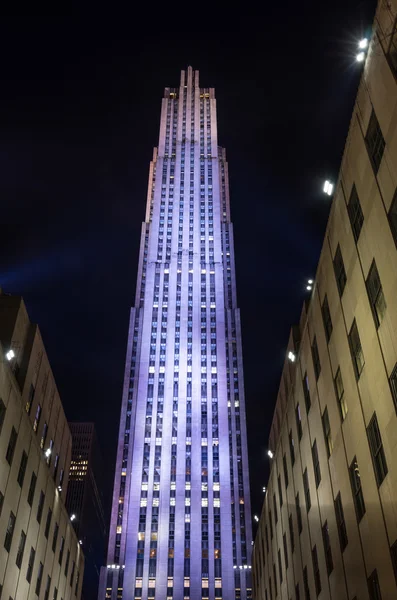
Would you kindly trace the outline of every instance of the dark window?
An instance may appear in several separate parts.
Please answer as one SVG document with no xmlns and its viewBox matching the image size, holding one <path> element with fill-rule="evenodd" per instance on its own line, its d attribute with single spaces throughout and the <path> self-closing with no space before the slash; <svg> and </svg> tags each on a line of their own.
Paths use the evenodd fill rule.
<svg viewBox="0 0 397 600">
<path fill-rule="evenodd" d="M 340 297 L 342 296 L 344 291 L 347 279 L 342 256 L 341 250 L 339 245 L 338 246 L 334 258 L 333 262 L 336 281 Z"/>
<path fill-rule="evenodd" d="M 270 509 L 269 511 L 269 518 L 270 534 L 272 540 L 273 538 L 273 531 L 272 514 Z"/>
<path fill-rule="evenodd" d="M 300 506 L 299 493 L 297 493 L 295 501 L 296 506 L 297 518 L 298 527 L 299 535 L 302 531 L 302 521 L 301 510 Z"/>
<path fill-rule="evenodd" d="M 68 550 L 65 564 L 65 568 L 64 573 L 65 577 L 67 576 L 68 572 L 70 557 L 70 550 Z"/>
<path fill-rule="evenodd" d="M 265 526 L 265 531 L 266 547 L 267 553 L 269 553 L 269 544 L 268 529 L 266 525 Z"/>
<path fill-rule="evenodd" d="M 55 552 L 56 548 L 57 539 L 59 531 L 59 527 L 58 523 L 56 523 L 54 528 L 52 546 L 52 551 Z"/>
<path fill-rule="evenodd" d="M 356 241 L 358 241 L 364 220 L 364 217 L 355 184 L 353 186 L 347 208 L 354 237 Z"/>
<path fill-rule="evenodd" d="M 22 488 L 25 475 L 28 457 L 26 452 L 24 451 L 23 450 L 17 479 L 18 484 L 19 484 Z"/>
<path fill-rule="evenodd" d="M 351 353 L 356 379 L 358 380 L 364 366 L 365 362 L 360 339 L 356 323 L 356 320 L 354 320 L 349 333 L 349 342 Z"/>
<path fill-rule="evenodd" d="M 346 402 L 344 396 L 344 389 L 342 377 L 341 372 L 339 366 L 334 380 L 336 396 L 337 396 L 338 406 L 340 413 L 342 422 L 346 417 L 348 411 Z"/>
<path fill-rule="evenodd" d="M 70 586 L 72 586 L 75 570 L 75 563 L 73 560 L 72 567 L 70 578 Z"/>
<path fill-rule="evenodd" d="M 6 412 L 6 407 L 2 399 L 0 397 L 0 434 L 1 432 L 4 421 Z"/>
<path fill-rule="evenodd" d="M 35 558 L 35 550 L 32 546 L 31 548 L 28 562 L 28 566 L 26 575 L 26 579 L 30 584 L 31 580 Z"/>
<path fill-rule="evenodd" d="M 389 48 L 387 52 L 387 57 L 391 68 L 395 76 L 397 76 L 397 21 L 395 21 L 393 30 L 391 36 Z"/>
<path fill-rule="evenodd" d="M 338 532 L 341 550 L 343 552 L 347 545 L 348 541 L 345 521 L 344 517 L 344 513 L 340 494 L 339 492 L 335 500 L 335 509 Z"/>
<path fill-rule="evenodd" d="M 306 468 L 303 474 L 303 479 L 305 498 L 307 512 L 309 512 L 309 511 L 311 507 L 311 501 L 309 485 L 307 468 Z"/>
<path fill-rule="evenodd" d="M 46 587 L 45 589 L 44 600 L 48 600 L 49 599 L 49 595 L 51 583 L 51 578 L 48 574 L 47 578 Z"/>
<path fill-rule="evenodd" d="M 36 518 L 39 523 L 41 522 L 42 515 L 44 503 L 44 497 L 45 499 L 44 493 L 45 492 L 41 491 L 38 505 L 37 514 Z"/>
<path fill-rule="evenodd" d="M 302 381 L 304 396 L 306 409 L 307 413 L 309 412 L 311 405 L 310 393 L 308 380 L 307 371 L 304 376 Z"/>
<path fill-rule="evenodd" d="M 37 479 L 35 472 L 32 472 L 30 484 L 27 499 L 28 503 L 31 507 L 33 502 L 35 490 Z"/>
<path fill-rule="evenodd" d="M 1 491 L 0 494 L 0 517 L 1 515 L 4 502 L 4 495 Z"/>
<path fill-rule="evenodd" d="M 316 440 L 315 440 L 312 447 L 312 456 L 314 472 L 315 477 L 316 487 L 318 487 L 321 480 L 321 474 L 317 445 Z"/>
<path fill-rule="evenodd" d="M 385 141 L 377 118 L 373 109 L 372 112 L 366 134 L 365 139 L 369 156 L 376 175 L 378 172 L 383 155 L 385 147 Z"/>
<path fill-rule="evenodd" d="M 65 541 L 64 537 L 61 537 L 60 545 L 59 556 L 58 561 L 61 566 L 62 563 L 63 555 L 64 551 L 64 547 Z"/>
<path fill-rule="evenodd" d="M 47 539 L 48 537 L 51 523 L 52 515 L 52 511 L 49 507 L 46 520 L 45 530 L 44 534 Z"/>
<path fill-rule="evenodd" d="M 14 531 L 16 518 L 13 512 L 11 510 L 7 526 L 5 538 L 4 543 L 4 547 L 9 553 L 11 546 Z"/>
<path fill-rule="evenodd" d="M 276 501 L 276 497 L 274 493 L 273 496 L 273 502 L 274 510 L 275 520 L 275 524 L 277 524 L 278 520 L 278 515 Z"/>
<path fill-rule="evenodd" d="M 321 590 L 321 584 L 320 571 L 318 562 L 318 558 L 316 544 L 312 550 L 312 558 L 313 566 L 314 578 L 317 597 L 320 594 Z"/>
<path fill-rule="evenodd" d="M 304 567 L 303 572 L 303 579 L 305 595 L 305 600 L 310 600 L 310 591 L 309 587 L 308 578 L 307 567 Z"/>
<path fill-rule="evenodd" d="M 392 562 L 396 581 L 397 583 L 397 539 L 393 544 L 390 549 Z"/>
<path fill-rule="evenodd" d="M 316 338 L 315 336 L 314 338 L 311 349 L 312 353 L 313 362 L 316 379 L 317 381 L 321 372 L 321 367 Z"/>
<path fill-rule="evenodd" d="M 40 561 L 38 572 L 36 584 L 35 592 L 39 597 L 41 585 L 42 581 L 43 573 L 43 565 Z"/>
<path fill-rule="evenodd" d="M 397 412 L 397 362 L 392 372 L 389 379 L 390 386 L 394 404 L 396 412 Z"/>
<path fill-rule="evenodd" d="M 291 553 L 295 552 L 294 551 L 294 534 L 293 523 L 292 514 L 290 514 L 289 517 L 289 529 L 290 537 L 291 549 Z"/>
<path fill-rule="evenodd" d="M 365 505 L 362 490 L 361 483 L 361 479 L 357 461 L 355 456 L 349 468 L 350 474 L 350 478 L 357 519 L 359 523 L 366 512 Z"/>
<path fill-rule="evenodd" d="M 6 454 L 6 459 L 7 461 L 11 466 L 12 462 L 14 453 L 17 439 L 17 432 L 13 426 L 12 428 L 7 449 Z"/>
<path fill-rule="evenodd" d="M 373 260 L 366 282 L 367 290 L 376 326 L 379 327 L 379 326 L 383 319 L 386 311 L 386 304 L 380 279 L 375 260 Z"/>
<path fill-rule="evenodd" d="M 333 449 L 333 445 L 330 425 L 328 412 L 327 407 L 326 407 L 322 416 L 322 422 L 325 441 L 325 442 L 327 453 L 328 458 L 329 458 L 331 454 Z"/>
<path fill-rule="evenodd" d="M 285 562 L 285 568 L 288 569 L 289 562 L 288 561 L 288 551 L 287 546 L 286 535 L 284 532 L 283 539 L 283 543 Z"/>
<path fill-rule="evenodd" d="M 278 479 L 278 486 L 279 496 L 280 508 L 282 507 L 283 503 L 282 488 L 281 483 L 281 479 L 279 474 Z"/>
<path fill-rule="evenodd" d="M 333 563 L 332 552 L 331 548 L 329 530 L 328 525 L 326 520 L 322 528 L 322 533 L 324 549 L 327 569 L 328 576 L 332 572 L 333 568 Z"/>
<path fill-rule="evenodd" d="M 300 441 L 302 437 L 302 426 L 300 408 L 299 403 L 298 403 L 295 410 L 296 422 L 297 425 L 298 437 Z"/>
<path fill-rule="evenodd" d="M 385 456 L 380 432 L 377 419 L 375 412 L 367 428 L 367 431 L 372 458 L 377 482 L 378 487 L 380 486 L 387 474 L 388 470 Z"/>
<path fill-rule="evenodd" d="M 30 384 L 29 394 L 28 395 L 28 399 L 25 408 L 27 413 L 30 414 L 31 408 L 32 405 L 35 392 L 35 388 L 33 384 Z"/>
<path fill-rule="evenodd" d="M 285 486 L 287 490 L 289 482 L 288 475 L 288 470 L 287 465 L 286 456 L 284 453 L 283 458 L 283 470 L 284 472 Z"/>
<path fill-rule="evenodd" d="M 392 234 L 394 238 L 395 243 L 397 244 L 397 189 L 396 191 L 388 213 L 389 224 L 391 229 Z"/>
<path fill-rule="evenodd" d="M 300 592 L 299 583 L 297 583 L 295 587 L 295 592 L 296 600 L 300 600 Z"/>
<path fill-rule="evenodd" d="M 279 570 L 280 586 L 283 581 L 283 577 L 282 566 L 281 553 L 279 548 L 278 553 L 278 560 Z"/>
<path fill-rule="evenodd" d="M 58 590 L 55 586 L 54 588 L 53 596 L 53 600 L 57 600 Z"/>
<path fill-rule="evenodd" d="M 24 551 L 26 539 L 26 535 L 24 531 L 22 529 L 18 547 L 16 559 L 16 565 L 20 570 L 23 558 Z"/>
<path fill-rule="evenodd" d="M 327 295 L 325 295 L 323 303 L 321 309 L 324 326 L 327 342 L 331 341 L 330 340 L 333 328 L 328 302 Z"/>
<path fill-rule="evenodd" d="M 375 569 L 371 574 L 368 579 L 368 588 L 370 600 L 382 600 L 381 594 L 378 577 L 377 570 Z"/>
<path fill-rule="evenodd" d="M 275 593 L 276 597 L 278 593 L 277 586 L 277 582 L 276 567 L 274 562 L 273 564 L 273 571 L 274 583 Z"/>
<path fill-rule="evenodd" d="M 294 442 L 292 435 L 292 430 L 290 430 L 289 435 L 289 444 L 290 454 L 292 466 L 294 466 L 295 461 L 295 457 Z M 396 404 L 397 406 L 397 402 L 396 400 Z"/>
</svg>

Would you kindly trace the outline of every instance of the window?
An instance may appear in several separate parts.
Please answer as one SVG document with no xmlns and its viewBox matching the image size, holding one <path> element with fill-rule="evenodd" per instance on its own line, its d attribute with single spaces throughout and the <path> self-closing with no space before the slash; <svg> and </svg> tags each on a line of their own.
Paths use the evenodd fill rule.
<svg viewBox="0 0 397 600">
<path fill-rule="evenodd" d="M 332 452 L 333 448 L 333 443 L 331 433 L 329 418 L 327 407 L 326 407 L 322 416 L 322 422 L 327 453 L 328 458 L 329 458 Z"/>
<path fill-rule="evenodd" d="M 287 490 L 289 482 L 288 474 L 288 470 L 287 465 L 286 456 L 284 453 L 283 458 L 283 470 L 284 472 L 285 486 Z"/>
<path fill-rule="evenodd" d="M 333 262 L 336 281 L 340 297 L 342 297 L 345 287 L 347 279 L 342 256 L 341 250 L 339 245 L 338 246 L 334 258 Z"/>
<path fill-rule="evenodd" d="M 48 539 L 49 532 L 51 523 L 52 515 L 52 511 L 49 507 L 46 520 L 45 530 L 44 534 L 47 539 Z"/>
<path fill-rule="evenodd" d="M 28 457 L 26 452 L 24 451 L 23 450 L 17 479 L 18 484 L 19 484 L 22 488 L 25 475 Z"/>
<path fill-rule="evenodd" d="M 353 185 L 351 193 L 347 208 L 354 237 L 357 243 L 359 238 L 362 227 L 364 221 L 364 217 L 355 184 Z"/>
<path fill-rule="evenodd" d="M 330 541 L 329 530 L 328 525 L 326 520 L 322 528 L 322 533 L 324 549 L 325 556 L 327 569 L 327 573 L 329 576 L 333 569 L 333 563 L 331 546 Z"/>
<path fill-rule="evenodd" d="M 341 372 L 339 366 L 334 380 L 336 396 L 337 396 L 338 405 L 342 422 L 346 417 L 348 411 L 347 406 L 344 397 L 344 389 L 342 377 Z"/>
<path fill-rule="evenodd" d="M 396 412 L 397 412 L 397 362 L 392 372 L 389 379 L 390 386 L 393 400 Z"/>
<path fill-rule="evenodd" d="M 318 558 L 316 544 L 312 550 L 312 558 L 313 566 L 314 578 L 317 597 L 320 594 L 321 590 L 321 584 L 320 571 L 318 562 Z"/>
<path fill-rule="evenodd" d="M 64 551 L 64 547 L 65 541 L 64 537 L 61 537 L 60 548 L 59 552 L 59 556 L 58 561 L 60 566 L 62 563 L 63 555 Z"/>
<path fill-rule="evenodd" d="M 44 497 L 45 499 L 44 493 L 45 492 L 41 491 L 38 505 L 37 514 L 36 518 L 39 523 L 41 522 L 42 515 L 44 503 Z"/>
<path fill-rule="evenodd" d="M 35 592 L 39 597 L 41 585 L 42 581 L 43 573 L 43 564 L 40 562 L 38 570 L 38 572 L 36 584 Z"/>
<path fill-rule="evenodd" d="M 47 578 L 46 587 L 45 589 L 44 600 L 48 600 L 49 599 L 49 595 L 51 583 L 51 578 L 48 574 Z"/>
<path fill-rule="evenodd" d="M 26 535 L 24 531 L 22 529 L 18 547 L 16 559 L 16 565 L 20 570 L 23 558 L 24 551 L 26 539 Z"/>
<path fill-rule="evenodd" d="M 385 456 L 380 432 L 376 415 L 375 412 L 367 428 L 367 432 L 376 479 L 378 487 L 380 486 L 387 474 L 388 470 Z"/>
<path fill-rule="evenodd" d="M 30 584 L 31 580 L 35 558 L 35 550 L 32 546 L 31 548 L 28 562 L 28 566 L 26 575 L 26 579 Z"/>
<path fill-rule="evenodd" d="M 321 367 L 316 338 L 315 336 L 314 338 L 311 349 L 314 368 L 316 379 L 317 381 L 319 377 L 321 372 Z"/>
<path fill-rule="evenodd" d="M 278 484 L 279 498 L 280 508 L 282 507 L 283 503 L 282 488 L 281 483 L 281 479 L 279 474 L 278 479 Z"/>
<path fill-rule="evenodd" d="M 391 68 L 395 76 L 397 76 L 397 20 L 394 24 L 393 33 L 392 31 L 391 38 L 389 48 L 387 52 L 387 57 Z"/>
<path fill-rule="evenodd" d="M 340 492 L 335 499 L 335 509 L 338 532 L 341 550 L 343 552 L 347 545 L 348 541 L 343 509 Z"/>
<path fill-rule="evenodd" d="M 295 410 L 296 422 L 297 425 L 298 437 L 300 441 L 302 437 L 302 424 L 301 419 L 300 408 L 299 403 L 298 403 Z"/>
<path fill-rule="evenodd" d="M 366 282 L 366 285 L 369 299 L 376 326 L 378 328 L 383 319 L 386 311 L 386 304 L 380 279 L 375 260 L 373 260 Z"/>
<path fill-rule="evenodd" d="M 67 576 L 68 572 L 70 557 L 70 550 L 68 550 L 66 559 L 64 573 L 65 577 Z"/>
<path fill-rule="evenodd" d="M 366 134 L 365 139 L 366 144 L 369 155 L 375 174 L 378 172 L 383 155 L 385 147 L 385 143 L 381 129 L 377 118 L 373 109 L 372 112 Z"/>
<path fill-rule="evenodd" d="M 392 562 L 396 581 L 397 583 L 397 539 L 393 544 L 390 549 Z"/>
<path fill-rule="evenodd" d="M 290 430 L 289 435 L 289 443 L 290 455 L 292 466 L 294 466 L 295 460 L 294 441 L 292 435 L 292 430 Z"/>
<path fill-rule="evenodd" d="M 10 466 L 12 463 L 13 457 L 15 449 L 17 438 L 17 433 L 14 427 L 12 427 L 12 428 L 7 449 L 6 454 L 6 459 Z"/>
<path fill-rule="evenodd" d="M 273 571 L 274 583 L 275 593 L 276 597 L 278 593 L 277 586 L 277 582 L 276 567 L 274 562 L 273 564 Z"/>
<path fill-rule="evenodd" d="M 13 512 L 11 510 L 7 526 L 5 538 L 4 543 L 4 547 L 9 553 L 11 546 L 14 531 L 16 518 Z"/>
<path fill-rule="evenodd" d="M 370 599 L 371 600 L 382 600 L 379 583 L 377 572 L 376 568 L 371 574 L 368 579 L 368 588 Z"/>
<path fill-rule="evenodd" d="M 1 515 L 4 502 L 4 495 L 1 491 L 0 494 L 0 517 Z"/>
<path fill-rule="evenodd" d="M 357 381 L 359 378 L 361 373 L 364 366 L 365 362 L 360 339 L 356 323 L 354 319 L 349 335 L 349 342 L 354 369 Z"/>
<path fill-rule="evenodd" d="M 32 506 L 35 490 L 37 479 L 35 472 L 32 472 L 30 484 L 27 499 L 28 505 Z"/>
<path fill-rule="evenodd" d="M 72 586 L 73 582 L 74 575 L 75 569 L 75 563 L 73 560 L 72 567 L 70 578 L 70 586 Z"/>
<path fill-rule="evenodd" d="M 305 600 L 310 600 L 310 591 L 309 587 L 308 578 L 307 567 L 304 567 L 303 572 L 303 579 L 305 595 Z"/>
<path fill-rule="evenodd" d="M 6 412 L 6 407 L 2 399 L 0 397 L 0 434 L 1 432 L 4 421 Z"/>
<path fill-rule="evenodd" d="M 394 240 L 397 245 L 397 189 L 396 191 L 388 213 L 388 217 L 389 223 Z"/>
<path fill-rule="evenodd" d="M 328 302 L 327 295 L 325 295 L 323 303 L 321 309 L 323 321 L 327 342 L 331 341 L 330 340 L 333 328 Z"/>
<path fill-rule="evenodd" d="M 279 569 L 280 587 L 283 580 L 282 563 L 280 549 L 278 551 L 278 561 Z"/>
<path fill-rule="evenodd" d="M 59 527 L 58 523 L 56 523 L 54 528 L 52 546 L 52 550 L 55 554 L 57 539 L 59 531 Z"/>
<path fill-rule="evenodd" d="M 288 558 L 288 551 L 287 546 L 286 535 L 284 532 L 283 539 L 284 556 L 285 560 L 285 567 L 287 570 L 289 565 Z"/>
<path fill-rule="evenodd" d="M 296 600 L 300 600 L 300 592 L 299 583 L 297 583 L 295 587 L 295 594 Z"/>
<path fill-rule="evenodd" d="M 295 502 L 296 508 L 297 518 L 299 535 L 302 531 L 302 520 L 300 504 L 299 495 L 299 491 L 296 496 Z"/>
<path fill-rule="evenodd" d="M 291 553 L 295 552 L 294 551 L 294 534 L 293 523 L 292 514 L 290 514 L 289 517 L 289 529 L 291 548 Z"/>
<path fill-rule="evenodd" d="M 309 511 L 311 507 L 311 501 L 309 485 L 307 468 L 306 468 L 303 474 L 303 479 L 305 498 L 307 512 L 309 512 Z"/>
<path fill-rule="evenodd" d="M 306 371 L 302 382 L 304 395 L 306 410 L 308 414 L 311 406 L 310 392 L 307 373 Z"/>
<path fill-rule="evenodd" d="M 363 496 L 361 484 L 361 480 L 357 461 L 355 456 L 349 468 L 350 474 L 350 478 L 357 519 L 359 523 L 366 512 Z"/>
<path fill-rule="evenodd" d="M 321 480 L 321 474 L 317 445 L 316 440 L 315 440 L 312 447 L 312 456 L 314 472 L 315 477 L 316 487 L 318 488 L 319 484 Z"/>
</svg>

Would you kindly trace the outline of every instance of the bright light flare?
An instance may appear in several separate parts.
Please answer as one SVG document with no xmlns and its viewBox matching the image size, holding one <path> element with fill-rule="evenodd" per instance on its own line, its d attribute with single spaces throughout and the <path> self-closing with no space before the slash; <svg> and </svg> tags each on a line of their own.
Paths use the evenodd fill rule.
<svg viewBox="0 0 397 600">
<path fill-rule="evenodd" d="M 288 360 L 289 358 L 290 362 L 295 362 L 295 358 L 296 360 L 295 354 L 291 351 L 289 351 L 288 356 Z"/>
<path fill-rule="evenodd" d="M 363 62 L 365 58 L 365 52 L 359 52 L 356 56 L 356 61 L 359 62 Z"/>
<path fill-rule="evenodd" d="M 361 39 L 358 45 L 359 49 L 363 50 L 367 48 L 368 46 L 368 39 L 366 38 L 362 38 L 364 39 Z"/>
<path fill-rule="evenodd" d="M 254 515 L 254 520 L 257 522 L 259 522 L 259 519 L 257 515 Z"/>
<path fill-rule="evenodd" d="M 73 513 L 70 517 L 70 521 L 72 521 L 72 522 L 76 519 L 76 515 Z"/>
<path fill-rule="evenodd" d="M 6 357 L 8 361 L 11 361 L 13 357 L 14 359 L 15 354 L 13 350 L 11 349 L 6 353 Z"/>
<path fill-rule="evenodd" d="M 328 195 L 331 196 L 333 191 L 334 186 L 333 185 L 329 180 L 326 180 L 323 187 L 323 191 Z"/>
<path fill-rule="evenodd" d="M 274 455 L 273 452 L 269 449 L 267 453 L 270 459 L 272 459 Z"/>
</svg>

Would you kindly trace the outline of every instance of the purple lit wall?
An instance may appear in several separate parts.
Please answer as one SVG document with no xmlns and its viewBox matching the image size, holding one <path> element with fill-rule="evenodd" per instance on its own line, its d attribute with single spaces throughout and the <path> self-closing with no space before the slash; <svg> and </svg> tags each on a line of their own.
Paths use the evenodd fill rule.
<svg viewBox="0 0 397 600">
<path fill-rule="evenodd" d="M 143 223 L 135 304 L 131 311 L 113 497 L 107 564 L 101 571 L 99 599 L 194 600 L 222 598 L 226 600 L 251 598 L 251 523 L 240 320 L 236 297 L 233 232 L 230 216 L 228 170 L 224 150 L 218 146 L 215 89 L 199 88 L 199 73 L 190 67 L 182 72 L 179 88 L 166 88 L 162 102 L 159 143 L 150 166 L 146 216 Z"/>
</svg>

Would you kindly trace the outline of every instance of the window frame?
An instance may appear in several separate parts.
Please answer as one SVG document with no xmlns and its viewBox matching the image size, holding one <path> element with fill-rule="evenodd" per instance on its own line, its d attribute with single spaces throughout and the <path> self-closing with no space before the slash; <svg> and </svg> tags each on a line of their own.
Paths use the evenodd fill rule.
<svg viewBox="0 0 397 600">
<path fill-rule="evenodd" d="M 369 301 L 375 324 L 377 329 L 379 328 L 385 316 L 387 306 L 380 278 L 375 259 L 373 259 L 365 282 Z M 379 282 L 379 286 L 375 291 L 374 287 L 374 280 Z"/>
<path fill-rule="evenodd" d="M 364 221 L 364 216 L 361 205 L 359 197 L 357 191 L 356 186 L 353 182 L 352 188 L 347 206 L 348 213 L 354 239 L 355 239 L 356 243 L 358 242 Z"/>
</svg>

